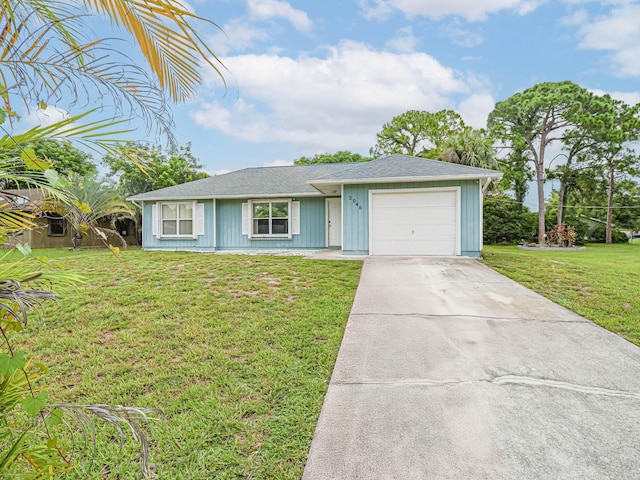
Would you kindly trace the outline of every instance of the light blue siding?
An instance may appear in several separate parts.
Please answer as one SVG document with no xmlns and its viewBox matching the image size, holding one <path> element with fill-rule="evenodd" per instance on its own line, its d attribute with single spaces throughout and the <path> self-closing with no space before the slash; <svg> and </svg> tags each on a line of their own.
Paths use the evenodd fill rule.
<svg viewBox="0 0 640 480">
<path fill-rule="evenodd" d="M 268 240 L 270 239 L 250 240 L 247 235 L 242 235 L 242 204 L 248 200 L 216 200 L 215 230 L 216 238 L 214 243 L 214 229 L 213 200 L 203 201 L 205 205 L 205 235 L 200 237 L 196 240 L 179 240 L 159 239 L 152 235 L 152 203 L 144 204 L 143 221 L 143 245 L 145 249 L 194 250 L 212 251 L 217 250 L 252 249 L 316 249 L 325 248 L 326 242 L 325 197 L 311 198 L 294 199 L 300 202 L 300 234 L 293 235 L 291 239 Z"/>
<path fill-rule="evenodd" d="M 143 206 L 143 226 L 142 233 L 144 249 L 183 250 L 193 250 L 212 251 L 214 246 L 213 223 L 213 200 L 203 200 L 199 202 L 204 204 L 204 235 L 200 236 L 196 239 L 160 239 L 152 234 L 152 206 L 156 202 L 145 202 Z"/>
<path fill-rule="evenodd" d="M 300 235 L 292 235 L 292 239 L 280 239 L 276 240 L 266 239 L 249 239 L 247 235 L 242 235 L 242 204 L 248 200 L 217 200 L 217 250 L 249 249 L 316 249 L 325 248 L 326 242 L 325 198 L 302 198 L 295 200 L 300 202 Z"/>
<path fill-rule="evenodd" d="M 478 257 L 482 248 L 481 239 L 480 202 L 479 182 L 475 180 L 468 181 L 449 181 L 402 183 L 388 183 L 361 185 L 345 185 L 343 192 L 343 211 L 344 239 L 343 250 L 345 254 L 360 255 L 369 253 L 369 191 L 385 189 L 420 188 L 448 187 L 461 186 L 461 203 L 460 207 L 461 223 L 461 254 L 467 256 Z"/>
</svg>

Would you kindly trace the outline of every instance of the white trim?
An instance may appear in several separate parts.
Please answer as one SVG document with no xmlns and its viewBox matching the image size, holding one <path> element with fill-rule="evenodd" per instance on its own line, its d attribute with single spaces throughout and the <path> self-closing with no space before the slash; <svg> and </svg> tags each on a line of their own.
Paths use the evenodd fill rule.
<svg viewBox="0 0 640 480">
<path fill-rule="evenodd" d="M 329 198 L 325 198 L 325 248 L 328 248 L 329 244 Z"/>
<path fill-rule="evenodd" d="M 205 206 L 204 203 L 197 202 L 195 205 L 196 228 L 194 232 L 196 236 L 204 236 L 206 227 L 205 224 L 205 218 L 204 214 L 205 210 Z"/>
<path fill-rule="evenodd" d="M 300 231 L 301 227 L 300 220 L 301 211 L 300 202 L 291 200 L 290 204 L 289 217 L 289 229 L 291 236 L 296 235 L 300 235 Z"/>
<path fill-rule="evenodd" d="M 376 177 L 370 178 L 344 179 L 310 180 L 305 183 L 312 185 L 316 184 L 321 185 L 342 184 L 342 185 L 365 184 L 398 183 L 445 181 L 462 180 L 474 180 L 487 178 L 502 178 L 503 173 L 496 173 L 495 175 L 479 174 L 459 175 L 437 176 L 418 176 L 396 177 Z"/>
<path fill-rule="evenodd" d="M 292 239 L 292 206 L 293 198 L 288 198 L 277 197 L 275 198 L 257 198 L 248 200 L 248 211 L 249 215 L 248 219 L 249 227 L 249 233 L 248 235 L 249 239 L 263 240 L 280 239 Z M 288 214 L 287 218 L 288 224 L 288 234 L 253 234 L 253 203 L 276 203 L 280 202 L 287 202 L 288 206 Z"/>
<path fill-rule="evenodd" d="M 159 223 L 158 210 L 159 206 L 158 202 L 151 205 L 152 210 L 151 215 L 152 216 L 151 223 L 151 228 L 152 236 L 159 237 L 158 232 Z"/>
<path fill-rule="evenodd" d="M 340 206 L 341 204 L 341 223 L 342 221 L 341 230 L 341 248 L 344 249 L 344 244 L 345 246 L 344 239 L 345 232 L 344 215 L 344 185 L 341 185 Z"/>
<path fill-rule="evenodd" d="M 482 181 L 478 179 L 479 201 L 479 233 L 480 231 L 479 238 L 479 251 L 482 252 L 483 248 L 483 204 L 485 191 L 485 187 L 487 186 L 491 179 L 487 179 L 487 184 L 482 188 Z"/>
<path fill-rule="evenodd" d="M 317 192 L 289 193 L 267 194 L 258 194 L 249 192 L 244 194 L 222 195 L 188 195 L 173 197 L 146 197 L 136 199 L 137 196 L 126 197 L 126 200 L 134 202 L 135 201 L 151 201 L 174 202 L 181 202 L 202 200 L 225 199 L 239 199 L 244 200 L 252 198 L 257 199 L 277 199 L 282 198 L 285 194 L 285 198 L 312 197 L 321 198 L 327 195 Z"/>
<path fill-rule="evenodd" d="M 197 239 L 197 221 L 198 223 L 197 214 L 197 201 L 160 201 L 156 203 L 157 207 L 158 229 L 157 239 Z M 180 233 L 172 234 L 165 234 L 163 230 L 162 205 L 165 204 L 174 204 L 178 206 L 177 210 L 179 211 L 179 204 L 188 205 L 189 203 L 192 207 L 192 215 L 191 219 L 192 225 L 192 234 L 190 235 L 178 234 Z M 176 221 L 176 229 L 179 233 L 179 217 Z"/>
<path fill-rule="evenodd" d="M 342 247 L 343 235 L 342 202 L 342 197 L 327 197 L 325 200 L 325 224 L 326 230 L 325 247 L 328 248 L 331 246 L 335 247 L 339 245 L 330 245 L 330 228 L 329 224 L 330 220 L 330 212 L 329 201 L 338 201 L 340 209 L 340 242 L 341 242 L 339 246 Z"/>
<path fill-rule="evenodd" d="M 368 195 L 368 216 L 369 242 L 368 246 L 369 250 L 369 255 L 374 255 L 373 248 L 373 207 L 372 196 L 375 194 L 422 193 L 426 193 L 440 191 L 456 191 L 456 223 L 455 255 L 461 255 L 461 186 L 452 186 L 450 187 L 416 188 L 394 189 L 379 189 L 369 190 Z"/>
</svg>

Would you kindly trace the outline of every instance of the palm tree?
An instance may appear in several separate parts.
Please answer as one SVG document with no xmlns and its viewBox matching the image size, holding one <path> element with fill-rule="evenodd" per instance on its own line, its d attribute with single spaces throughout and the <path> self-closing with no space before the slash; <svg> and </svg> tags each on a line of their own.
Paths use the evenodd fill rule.
<svg viewBox="0 0 640 480">
<path fill-rule="evenodd" d="M 94 175 L 81 176 L 76 174 L 70 174 L 68 178 L 70 184 L 66 190 L 73 202 L 52 201 L 49 210 L 63 215 L 74 229 L 82 234 L 86 234 L 91 231 L 108 246 L 108 237 L 115 237 L 120 241 L 123 248 L 127 247 L 126 241 L 115 228 L 116 220 L 129 219 L 136 222 L 136 213 L 133 207 L 116 188 L 104 180 L 100 180 Z M 105 220 L 109 221 L 111 228 L 104 227 Z"/>
<path fill-rule="evenodd" d="M 0 138 L 0 150 L 19 147 L 40 139 L 61 139 L 118 154 L 118 146 L 125 142 L 123 124 L 133 117 L 138 117 L 170 139 L 172 124 L 168 103 L 190 99 L 201 80 L 200 66 L 203 62 L 222 76 L 223 66 L 194 28 L 194 22 L 207 21 L 186 10 L 180 0 L 0 0 L 0 127 L 4 133 Z M 42 302 L 55 296 L 35 283 L 42 274 L 39 263 L 32 259 L 16 263 L 5 255 L 0 258 L 0 353 L 3 359 L 0 378 L 3 388 L 0 392 L 0 477 L 13 476 L 24 478 L 49 477 L 70 467 L 66 452 L 54 442 L 49 433 L 53 421 L 79 422 L 90 446 L 93 428 L 86 411 L 112 423 L 121 431 L 129 429 L 141 448 L 141 477 L 150 475 L 151 469 L 147 463 L 147 441 L 143 430 L 137 424 L 150 410 L 124 407 L 49 405 L 35 364 L 27 363 L 27 355 L 14 347 L 13 335 Z M 47 161 L 37 157 L 32 149 L 22 147 L 20 157 L 0 160 L 0 190 L 3 179 L 45 190 L 48 196 L 68 209 L 68 214 L 79 227 L 85 224 L 96 231 L 95 222 L 106 215 L 122 214 L 124 207 L 86 179 L 75 184 L 59 176 Z M 149 72 L 124 55 L 120 49 L 105 39 L 90 37 L 89 15 L 104 17 L 132 38 L 145 58 Z M 46 109 L 50 104 L 69 112 L 83 105 L 87 108 L 49 126 L 39 126 L 20 134 L 11 133 L 20 103 L 25 110 Z M 34 228 L 29 215 L 21 215 L 19 206 L 10 200 L 0 201 L 0 237 L 22 228 Z M 56 278 L 78 282 L 78 277 L 68 273 Z M 101 103 L 91 109 L 96 99 Z"/>
<path fill-rule="evenodd" d="M 496 151 L 493 140 L 485 130 L 468 128 L 461 132 L 452 135 L 445 139 L 440 148 L 439 158 L 444 161 L 482 168 L 499 169 L 499 163 L 496 158 Z"/>
</svg>

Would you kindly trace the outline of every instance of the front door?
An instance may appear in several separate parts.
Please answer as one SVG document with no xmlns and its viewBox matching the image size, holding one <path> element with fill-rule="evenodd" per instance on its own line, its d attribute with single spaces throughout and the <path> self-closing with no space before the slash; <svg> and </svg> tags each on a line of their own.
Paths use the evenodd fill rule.
<svg viewBox="0 0 640 480">
<path fill-rule="evenodd" d="M 327 216 L 327 241 L 328 247 L 342 247 L 342 213 L 341 198 L 330 198 L 326 200 Z"/>
</svg>

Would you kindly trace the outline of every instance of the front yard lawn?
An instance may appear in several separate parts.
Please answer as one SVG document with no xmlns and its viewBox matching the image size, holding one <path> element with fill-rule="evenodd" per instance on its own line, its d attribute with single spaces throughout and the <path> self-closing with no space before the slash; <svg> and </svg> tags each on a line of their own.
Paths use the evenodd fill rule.
<svg viewBox="0 0 640 480">
<path fill-rule="evenodd" d="M 156 424 L 152 437 L 151 462 L 157 465 L 158 479 L 296 479 L 300 477 L 358 283 L 361 262 L 310 261 L 302 258 L 163 252 L 123 251 L 119 262 L 110 252 L 102 250 L 60 251 L 51 252 L 66 269 L 83 275 L 89 280 L 78 288 L 56 288 L 63 298 L 46 306 L 43 326 L 34 318 L 22 338 L 28 351 L 50 366 L 51 401 L 157 407 L 166 414 L 166 428 Z M 117 439 L 112 430 L 100 428 L 98 432 L 101 450 L 92 476 L 76 473 L 78 478 L 136 479 L 135 453 L 128 449 L 119 454 Z"/>
<path fill-rule="evenodd" d="M 552 251 L 548 252 L 520 250 L 515 247 L 485 246 L 483 253 L 484 261 L 490 267 L 561 305 L 566 307 L 640 346 L 640 243 L 610 245 L 594 244 L 588 245 L 586 251 Z"/>
</svg>

